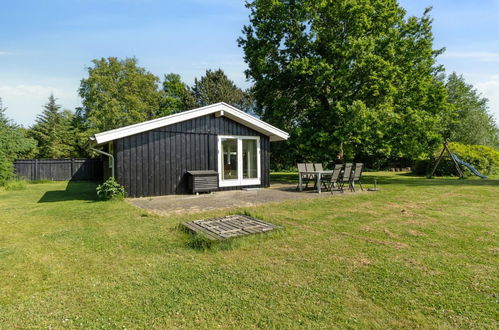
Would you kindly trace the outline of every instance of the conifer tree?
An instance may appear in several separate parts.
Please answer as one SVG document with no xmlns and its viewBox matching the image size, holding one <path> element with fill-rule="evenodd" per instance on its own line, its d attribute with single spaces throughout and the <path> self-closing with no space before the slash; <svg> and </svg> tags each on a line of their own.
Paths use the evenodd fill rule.
<svg viewBox="0 0 499 330">
<path fill-rule="evenodd" d="M 35 125 L 31 128 L 30 133 L 33 138 L 38 142 L 38 153 L 37 157 L 42 158 L 67 158 L 73 156 L 74 144 L 74 132 L 72 127 L 73 113 L 68 110 L 61 110 L 61 106 L 56 103 L 56 98 L 51 94 L 46 105 L 44 105 L 42 113 L 37 117 Z"/>
<path fill-rule="evenodd" d="M 251 104 L 250 94 L 235 85 L 235 83 L 227 77 L 223 70 L 219 69 L 214 71 L 210 70 L 207 70 L 204 76 L 199 79 L 196 78 L 193 88 L 194 97 L 198 106 L 204 106 L 220 102 L 224 102 L 246 111 L 250 108 Z"/>
</svg>

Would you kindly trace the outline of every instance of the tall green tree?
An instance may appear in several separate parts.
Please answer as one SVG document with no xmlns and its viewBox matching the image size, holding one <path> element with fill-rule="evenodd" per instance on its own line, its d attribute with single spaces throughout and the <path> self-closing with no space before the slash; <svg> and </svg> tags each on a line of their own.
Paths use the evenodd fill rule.
<svg viewBox="0 0 499 330">
<path fill-rule="evenodd" d="M 162 107 L 162 115 L 167 115 L 183 111 L 192 109 L 196 107 L 196 103 L 192 92 L 188 85 L 182 82 L 180 75 L 172 73 L 164 76 L 163 84 L 163 88 L 164 96 Z"/>
<path fill-rule="evenodd" d="M 37 141 L 38 147 L 37 157 L 42 158 L 67 158 L 75 155 L 75 132 L 72 125 L 74 114 L 68 110 L 61 110 L 61 106 L 56 103 L 56 98 L 51 94 L 48 101 L 44 106 L 41 114 L 37 116 L 36 122 L 30 130 L 30 135 Z"/>
<path fill-rule="evenodd" d="M 81 80 L 79 91 L 82 101 L 82 107 L 78 109 L 77 114 L 85 124 L 90 133 L 112 129 L 132 124 L 157 117 L 161 114 L 162 93 L 159 88 L 159 78 L 139 66 L 136 58 L 128 58 L 121 60 L 114 57 L 92 60 L 93 66 L 88 68 L 88 77 Z"/>
<path fill-rule="evenodd" d="M 3 105 L 1 97 L 0 100 L 0 186 L 13 177 L 13 170 L 12 163 L 17 158 L 23 158 L 32 156 L 36 147 L 36 142 L 32 139 L 26 136 L 26 132 L 21 128 L 8 119 L 5 113 L 6 109 Z"/>
<path fill-rule="evenodd" d="M 479 92 L 470 84 L 466 83 L 465 79 L 454 72 L 448 77 L 445 85 L 448 93 L 448 100 L 452 105 L 455 110 L 452 117 L 449 118 L 449 123 L 447 136 L 452 141 L 466 144 L 494 146 L 498 144 L 498 128 L 493 117 L 489 112 L 487 99 L 481 96 Z"/>
<path fill-rule="evenodd" d="M 192 89 L 197 106 L 204 106 L 220 102 L 224 102 L 246 111 L 250 109 L 251 103 L 250 93 L 247 92 L 236 86 L 234 82 L 227 77 L 223 70 L 219 69 L 214 71 L 210 70 L 207 70 L 204 76 L 199 79 L 196 78 Z"/>
<path fill-rule="evenodd" d="M 384 160 L 398 158 L 415 158 L 429 153 L 441 139 L 442 121 L 448 110 L 445 87 L 436 77 L 444 69 L 436 64 L 436 58 L 443 50 L 433 50 L 432 22 L 427 9 L 421 17 L 407 17 L 404 9 L 394 0 L 253 0 L 246 5 L 250 10 L 250 24 L 243 28 L 243 34 L 238 43 L 243 48 L 248 69 L 245 75 L 254 82 L 255 110 L 263 119 L 292 133 L 288 143 L 273 145 L 274 162 L 289 165 L 295 161 L 310 159 L 327 161 L 336 158 L 355 158 L 375 163 Z"/>
<path fill-rule="evenodd" d="M 84 117 L 79 114 L 79 110 L 77 107 L 76 113 L 73 117 L 71 124 L 74 134 L 74 157 L 81 157 L 83 158 L 95 156 L 95 154 L 89 148 L 92 143 L 89 139 L 89 136 L 98 131 L 94 128 L 90 128 L 90 126 Z"/>
</svg>

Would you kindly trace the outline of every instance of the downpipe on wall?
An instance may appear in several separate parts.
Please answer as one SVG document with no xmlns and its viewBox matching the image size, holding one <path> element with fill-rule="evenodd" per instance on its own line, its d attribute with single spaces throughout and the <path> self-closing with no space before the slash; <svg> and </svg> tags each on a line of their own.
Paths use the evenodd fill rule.
<svg viewBox="0 0 499 330">
<path fill-rule="evenodd" d="M 108 157 L 109 157 L 111 166 L 111 177 L 115 178 L 114 160 L 114 156 L 111 154 L 95 148 L 91 147 L 88 148 L 96 152 L 104 155 Z"/>
</svg>

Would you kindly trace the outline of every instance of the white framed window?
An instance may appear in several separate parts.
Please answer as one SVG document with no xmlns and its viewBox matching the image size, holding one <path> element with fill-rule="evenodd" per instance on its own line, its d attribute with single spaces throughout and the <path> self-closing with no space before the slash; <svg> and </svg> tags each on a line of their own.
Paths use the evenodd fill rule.
<svg viewBox="0 0 499 330">
<path fill-rule="evenodd" d="M 261 164 L 260 137 L 256 136 L 236 136 L 220 135 L 218 138 L 218 161 L 219 187 L 250 185 L 257 185 L 261 184 Z"/>
</svg>

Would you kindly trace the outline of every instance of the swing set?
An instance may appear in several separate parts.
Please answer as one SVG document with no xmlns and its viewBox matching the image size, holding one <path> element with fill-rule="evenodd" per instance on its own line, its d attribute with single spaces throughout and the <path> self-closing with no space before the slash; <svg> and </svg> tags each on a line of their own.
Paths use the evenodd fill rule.
<svg viewBox="0 0 499 330">
<path fill-rule="evenodd" d="M 433 177 L 434 174 L 443 157 L 444 157 L 444 153 L 447 152 L 447 153 L 452 160 L 461 179 L 465 178 L 464 177 L 464 173 L 460 166 L 458 165 L 462 165 L 466 167 L 475 175 L 483 179 L 486 179 L 487 177 L 479 172 L 471 165 L 470 164 L 463 161 L 456 155 L 451 152 L 448 146 L 448 141 L 447 141 L 443 143 L 443 148 L 431 173 L 429 177 Z"/>
</svg>

